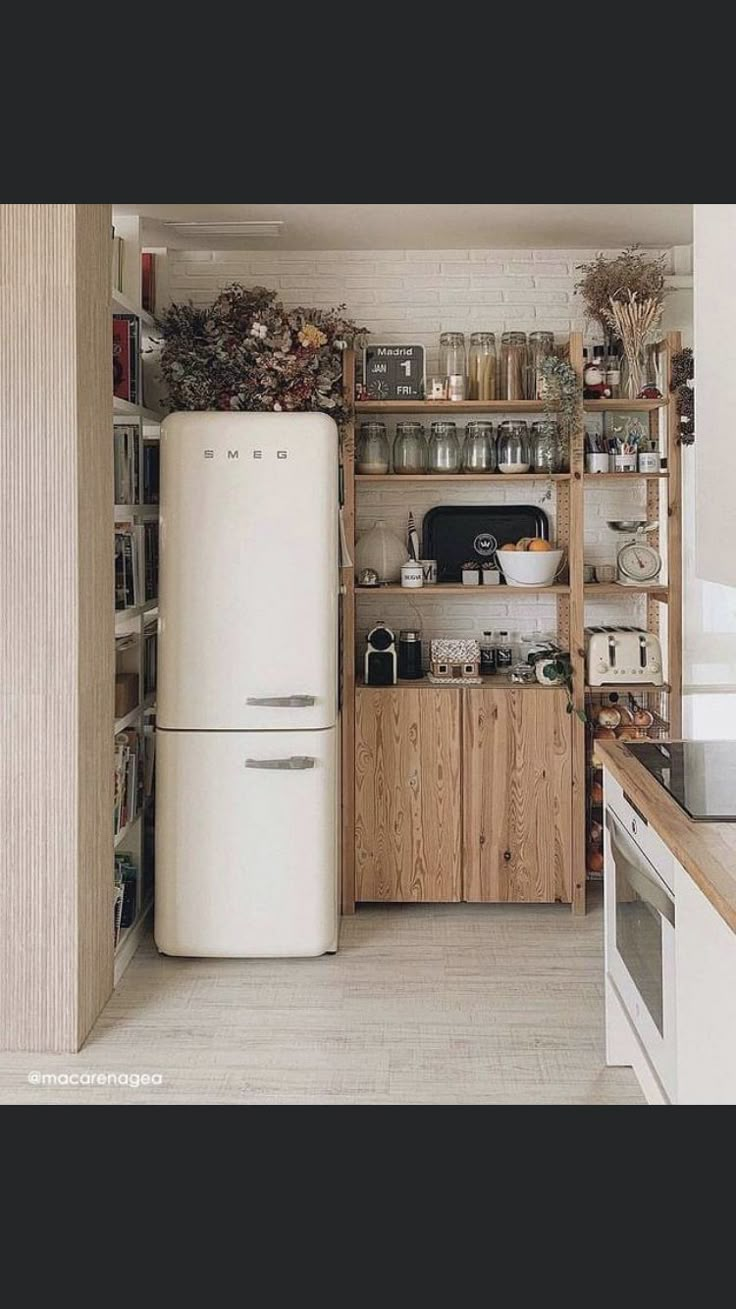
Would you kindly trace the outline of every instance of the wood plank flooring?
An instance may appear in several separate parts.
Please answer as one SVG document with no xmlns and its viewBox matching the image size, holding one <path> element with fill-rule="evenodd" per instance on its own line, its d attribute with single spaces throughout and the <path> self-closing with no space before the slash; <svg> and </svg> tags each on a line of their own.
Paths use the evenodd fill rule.
<svg viewBox="0 0 736 1309">
<path fill-rule="evenodd" d="M 363 907 L 342 923 L 340 953 L 317 960 L 220 961 L 167 959 L 158 955 L 150 938 L 143 944 L 80 1054 L 73 1056 L 0 1054 L 0 1103 L 336 1104 L 644 1104 L 632 1071 L 605 1068 L 603 1029 L 602 914 L 597 902 L 586 918 L 575 918 L 566 906 L 416 905 Z M 29 1072 L 65 1074 L 117 1073 L 161 1075 L 162 1086 L 29 1085 Z"/>
</svg>

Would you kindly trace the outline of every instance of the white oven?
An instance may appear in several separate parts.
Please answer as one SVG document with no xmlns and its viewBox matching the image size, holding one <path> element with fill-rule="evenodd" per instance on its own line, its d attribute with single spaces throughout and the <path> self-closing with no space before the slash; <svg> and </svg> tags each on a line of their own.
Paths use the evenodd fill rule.
<svg viewBox="0 0 736 1309">
<path fill-rule="evenodd" d="M 607 971 L 647 1057 L 671 1102 L 675 1099 L 676 1083 L 675 977 L 675 905 L 672 857 L 622 790 L 614 783 L 606 792 L 605 831 L 605 922 Z"/>
</svg>

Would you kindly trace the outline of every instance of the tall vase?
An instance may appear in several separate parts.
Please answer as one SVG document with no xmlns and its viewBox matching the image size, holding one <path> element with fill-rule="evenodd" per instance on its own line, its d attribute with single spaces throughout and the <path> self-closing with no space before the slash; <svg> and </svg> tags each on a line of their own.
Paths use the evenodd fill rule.
<svg viewBox="0 0 736 1309">
<path fill-rule="evenodd" d="M 378 519 L 370 530 L 362 534 L 356 542 L 355 551 L 355 563 L 356 573 L 369 567 L 377 572 L 379 581 L 386 583 L 399 582 L 401 574 L 401 566 L 408 560 L 409 554 L 407 547 L 396 534 L 386 527 L 384 519 Z"/>
<path fill-rule="evenodd" d="M 624 353 L 623 388 L 627 399 L 636 399 L 645 385 L 647 378 L 647 370 L 644 349 L 629 341 L 624 338 L 622 342 Z"/>
</svg>

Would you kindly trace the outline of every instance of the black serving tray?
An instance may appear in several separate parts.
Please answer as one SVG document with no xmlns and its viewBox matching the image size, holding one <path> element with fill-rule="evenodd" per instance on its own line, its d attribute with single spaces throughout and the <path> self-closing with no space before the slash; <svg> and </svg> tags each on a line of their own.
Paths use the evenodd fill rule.
<svg viewBox="0 0 736 1309">
<path fill-rule="evenodd" d="M 526 536 L 549 539 L 549 523 L 546 513 L 536 505 L 441 505 L 428 511 L 424 518 L 422 556 L 426 559 L 437 559 L 438 582 L 460 582 L 463 563 L 474 560 L 480 563 L 493 559 L 497 548 Z"/>
</svg>

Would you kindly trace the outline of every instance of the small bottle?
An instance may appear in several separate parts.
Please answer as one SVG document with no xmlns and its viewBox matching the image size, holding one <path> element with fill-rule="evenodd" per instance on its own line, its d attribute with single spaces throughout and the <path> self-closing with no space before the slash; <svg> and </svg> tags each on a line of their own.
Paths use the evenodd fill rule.
<svg viewBox="0 0 736 1309">
<path fill-rule="evenodd" d="M 621 373 L 620 360 L 618 356 L 614 354 L 610 354 L 606 360 L 605 382 L 607 391 L 609 392 L 610 398 L 617 399 L 621 397 Z"/>
<path fill-rule="evenodd" d="M 610 398 L 610 391 L 607 384 L 606 377 L 606 363 L 605 348 L 602 344 L 593 348 L 594 364 L 597 364 L 601 374 L 603 384 L 601 394 L 601 398 Z"/>
<path fill-rule="evenodd" d="M 480 649 L 480 669 L 481 675 L 491 675 L 495 673 L 497 665 L 495 644 L 493 639 L 493 635 L 491 631 L 484 631 L 481 639 L 479 643 Z"/>
<path fill-rule="evenodd" d="M 507 631 L 500 631 L 496 645 L 496 663 L 497 671 L 507 673 L 513 662 L 513 650 L 510 635 Z"/>
</svg>

